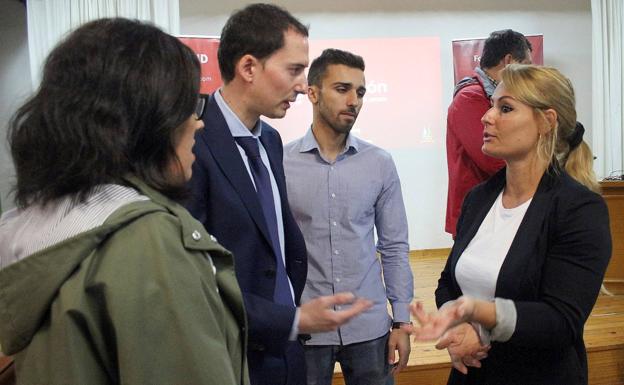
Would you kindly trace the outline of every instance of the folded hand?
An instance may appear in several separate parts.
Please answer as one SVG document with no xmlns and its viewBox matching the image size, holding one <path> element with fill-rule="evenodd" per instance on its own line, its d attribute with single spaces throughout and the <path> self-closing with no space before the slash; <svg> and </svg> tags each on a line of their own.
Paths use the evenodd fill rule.
<svg viewBox="0 0 624 385">
<path fill-rule="evenodd" d="M 462 323 L 457 326 L 447 331 L 437 343 L 435 348 L 440 349 L 447 348 L 450 356 L 453 367 L 462 373 L 467 374 L 469 366 L 480 368 L 481 366 L 480 360 L 487 357 L 487 353 L 490 349 L 490 345 L 482 345 L 477 332 L 471 324 L 467 323 Z"/>
</svg>

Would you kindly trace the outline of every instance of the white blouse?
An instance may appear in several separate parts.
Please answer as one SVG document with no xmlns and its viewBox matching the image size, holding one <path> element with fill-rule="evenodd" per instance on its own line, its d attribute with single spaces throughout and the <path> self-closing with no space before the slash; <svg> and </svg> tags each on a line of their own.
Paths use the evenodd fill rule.
<svg viewBox="0 0 624 385">
<path fill-rule="evenodd" d="M 455 276 L 463 294 L 475 298 L 487 301 L 494 301 L 497 281 L 501 267 L 532 199 L 527 201 L 516 207 L 508 209 L 502 205 L 502 191 L 501 191 L 472 240 L 460 256 L 455 269 Z M 503 341 L 510 338 L 515 328 L 516 317 L 514 301 L 496 298 L 497 310 L 497 327 L 492 330 L 492 339 Z M 510 322 L 502 322 L 503 319 Z"/>
</svg>

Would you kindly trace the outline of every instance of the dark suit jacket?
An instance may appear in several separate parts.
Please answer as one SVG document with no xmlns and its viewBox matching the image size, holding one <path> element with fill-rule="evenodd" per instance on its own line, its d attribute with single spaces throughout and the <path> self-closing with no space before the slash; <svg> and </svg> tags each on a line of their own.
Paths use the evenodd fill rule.
<svg viewBox="0 0 624 385">
<path fill-rule="evenodd" d="M 249 343 L 248 360 L 252 384 L 283 384 L 284 373 L 288 372 L 288 384 L 305 383 L 305 369 L 302 349 L 296 349 L 288 340 L 295 314 L 295 308 L 274 303 L 273 298 L 275 283 L 276 260 L 270 241 L 262 210 L 252 182 L 224 118 L 215 100 L 211 97 L 206 107 L 204 118 L 205 128 L 197 132 L 194 152 L 196 156 L 191 182 L 192 197 L 187 206 L 189 210 L 221 244 L 234 253 L 236 275 L 243 294 L 249 325 Z M 260 139 L 268 154 L 272 171 L 280 191 L 285 242 L 286 269 L 294 290 L 295 301 L 297 306 L 304 287 L 307 273 L 307 258 L 304 240 L 289 208 L 282 162 L 283 152 L 281 139 L 277 131 L 264 122 Z"/>
<path fill-rule="evenodd" d="M 587 366 L 583 335 L 583 328 L 596 300 L 611 253 L 611 241 L 607 208 L 602 198 L 581 185 L 563 171 L 550 168 L 543 176 L 500 270 L 495 293 L 496 297 L 514 300 L 517 312 L 517 324 L 512 337 L 505 343 L 494 343 L 481 369 L 470 368 L 468 377 L 453 369 L 448 384 L 524 384 L 564 385 L 587 384 Z M 466 197 L 458 224 L 458 235 L 436 289 L 437 306 L 462 295 L 454 275 L 457 261 L 474 236 L 505 183 L 505 168 L 489 180 L 473 189 Z"/>
</svg>

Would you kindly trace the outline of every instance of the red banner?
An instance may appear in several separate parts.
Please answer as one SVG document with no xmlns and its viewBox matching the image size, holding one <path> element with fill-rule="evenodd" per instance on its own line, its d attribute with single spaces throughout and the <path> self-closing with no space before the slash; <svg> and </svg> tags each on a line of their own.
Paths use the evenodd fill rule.
<svg viewBox="0 0 624 385">
<path fill-rule="evenodd" d="M 454 71 L 454 83 L 457 84 L 463 77 L 472 76 L 474 68 L 479 66 L 482 51 L 486 38 L 479 39 L 469 39 L 455 40 L 452 42 Z M 532 45 L 532 64 L 543 65 L 543 35 L 527 35 L 526 37 Z"/>
<path fill-rule="evenodd" d="M 222 81 L 219 68 L 217 53 L 220 39 L 218 37 L 196 36 L 179 36 L 179 39 L 196 53 L 201 65 L 201 74 L 200 93 L 205 94 L 211 94 L 222 85 Z"/>
</svg>

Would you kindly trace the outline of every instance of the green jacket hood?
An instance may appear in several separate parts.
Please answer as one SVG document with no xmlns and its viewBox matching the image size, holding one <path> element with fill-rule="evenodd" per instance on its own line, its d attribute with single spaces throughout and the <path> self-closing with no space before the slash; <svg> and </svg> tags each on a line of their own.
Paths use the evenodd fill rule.
<svg viewBox="0 0 624 385">
<path fill-rule="evenodd" d="M 97 249 L 99 244 L 119 228 L 132 221 L 145 215 L 165 209 L 152 201 L 144 201 L 129 204 L 121 208 L 102 225 L 51 246 L 8 266 L 0 271 L 0 343 L 5 354 L 14 354 L 27 346 L 43 320 L 58 290 L 84 259 Z"/>
<path fill-rule="evenodd" d="M 196 222 L 184 208 L 134 177 L 127 177 L 129 184 L 150 199 L 131 203 L 121 207 L 107 218 L 103 224 L 37 252 L 0 270 L 0 344 L 4 353 L 10 355 L 20 351 L 28 345 L 43 321 L 59 289 L 85 259 L 95 252 L 100 244 L 116 231 L 131 222 L 147 215 L 158 212 L 172 212 L 182 221 L 182 242 L 187 249 L 204 250 L 218 250 L 229 253 L 206 234 L 200 240 L 196 240 L 196 231 L 206 232 L 203 227 L 198 229 Z"/>
</svg>

